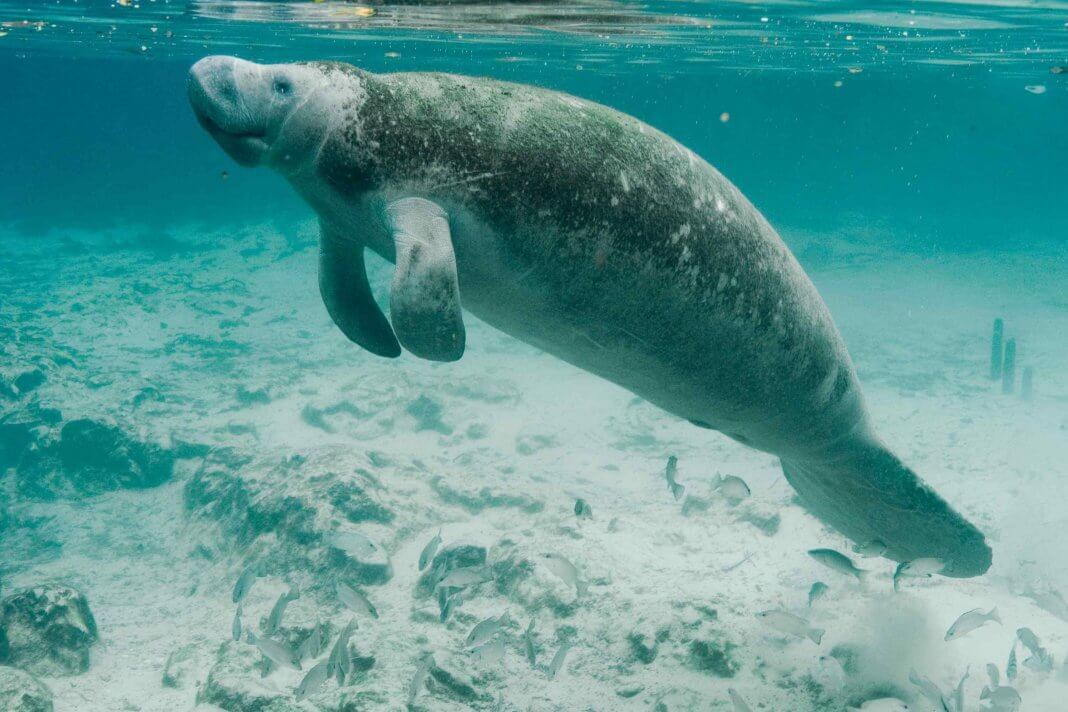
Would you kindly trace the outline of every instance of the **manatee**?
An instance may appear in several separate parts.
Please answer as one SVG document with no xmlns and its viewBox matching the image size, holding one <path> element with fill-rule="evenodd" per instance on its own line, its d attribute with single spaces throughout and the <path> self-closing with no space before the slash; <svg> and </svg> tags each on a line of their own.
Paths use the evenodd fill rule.
<svg viewBox="0 0 1068 712">
<path fill-rule="evenodd" d="M 811 513 L 857 543 L 883 541 L 886 557 L 902 562 L 930 556 L 945 561 L 944 575 L 967 578 L 987 571 L 992 555 L 981 532 L 953 509 L 887 448 L 875 433 L 845 344 L 811 281 L 771 225 L 732 183 L 701 157 L 653 127 L 603 105 L 547 89 L 488 79 L 437 73 L 374 74 L 346 64 L 326 62 L 265 65 L 217 55 L 197 61 L 189 73 L 188 94 L 198 121 L 233 159 L 244 166 L 268 166 L 284 176 L 316 213 L 321 224 L 319 287 L 327 311 L 346 337 L 375 355 L 393 358 L 404 349 L 421 358 L 447 362 L 461 358 L 465 348 L 464 312 L 593 374 L 612 381 L 671 414 L 780 458 L 785 476 Z M 366 248 L 395 263 L 388 320 L 372 296 L 363 262 Z"/>
</svg>

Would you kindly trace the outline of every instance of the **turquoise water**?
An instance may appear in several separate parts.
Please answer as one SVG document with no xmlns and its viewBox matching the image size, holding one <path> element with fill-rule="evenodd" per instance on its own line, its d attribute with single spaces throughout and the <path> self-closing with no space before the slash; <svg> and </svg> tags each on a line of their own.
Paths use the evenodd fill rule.
<svg viewBox="0 0 1068 712">
<path fill-rule="evenodd" d="M 60 1 L 0 5 L 0 527 L 0 710 L 52 709 L 16 705 L 16 687 L 64 710 L 712 710 L 844 710 L 892 697 L 920 710 L 1061 710 L 1068 687 L 1068 577 L 1063 540 L 1068 452 L 1068 206 L 1068 2 L 1038 2 L 637 2 L 407 3 Z M 711 163 L 742 191 L 785 239 L 827 304 L 848 346 L 881 437 L 990 541 L 995 564 L 984 577 L 894 579 L 895 562 L 864 557 L 801 506 L 774 458 L 692 425 L 468 316 L 467 352 L 457 364 L 375 359 L 340 336 L 316 289 L 317 230 L 311 210 L 276 173 L 238 167 L 198 124 L 185 93 L 190 65 L 211 54 L 230 54 L 259 63 L 342 60 L 374 73 L 437 71 L 538 85 L 608 105 L 660 129 Z M 85 595 L 92 619 L 68 607 L 43 644 L 21 617 L 27 590 L 46 586 L 53 596 Z M 348 671 L 299 701 L 293 693 L 317 660 L 326 661 L 351 616 L 358 620 Z M 1011 393 L 990 377 L 991 329 L 998 318 L 1018 351 Z M 292 669 L 249 641 L 248 631 L 298 650 L 316 630 L 324 642 Z M 481 578 L 447 607 L 432 579 L 450 568 L 478 568 Z M 860 583 L 806 556 L 811 548 L 842 550 L 871 573 Z M 757 613 L 784 610 L 827 632 L 821 642 L 770 627 Z M 1001 620 L 947 642 L 946 630 L 965 611 L 998 607 Z M 380 304 L 386 304 L 393 267 L 373 257 L 369 273 Z M 718 474 L 743 478 L 749 491 L 741 504 L 726 496 Z M 440 529 L 444 553 L 421 571 L 419 554 Z M 663 479 L 672 454 L 686 492 L 675 497 Z M 237 609 L 234 582 L 251 569 L 256 581 Z M 486 628 L 490 648 L 468 644 L 478 623 L 508 617 Z M 375 615 L 338 588 L 340 582 L 370 599 Z M 806 598 L 817 579 L 831 590 L 811 607 Z M 918 679 L 927 678 L 946 698 L 937 702 Z"/>
</svg>

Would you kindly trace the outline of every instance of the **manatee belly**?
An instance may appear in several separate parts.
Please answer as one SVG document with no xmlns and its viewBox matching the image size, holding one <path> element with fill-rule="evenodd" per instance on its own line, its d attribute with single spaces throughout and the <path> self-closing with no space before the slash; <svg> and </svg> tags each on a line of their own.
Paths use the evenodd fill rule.
<svg viewBox="0 0 1068 712">
<path fill-rule="evenodd" d="M 516 231 L 489 224 L 475 207 L 459 202 L 448 203 L 464 307 L 488 324 L 576 366 L 619 385 L 668 412 L 701 426 L 718 430 L 743 443 L 782 456 L 816 457 L 843 439 L 867 433 L 867 420 L 852 365 L 819 297 L 791 257 L 789 269 L 769 279 L 766 271 L 751 272 L 716 264 L 689 265 L 688 270 L 731 270 L 735 284 L 731 294 L 775 293 L 786 307 L 779 317 L 793 320 L 788 325 L 738 306 L 738 301 L 679 287 L 677 274 L 643 264 L 640 254 L 610 259 L 598 251 L 591 236 L 569 234 L 559 226 L 543 224 Z M 518 240 L 528 246 L 535 231 L 549 251 L 542 254 L 513 249 Z M 651 245 L 661 236 L 649 236 Z"/>
</svg>

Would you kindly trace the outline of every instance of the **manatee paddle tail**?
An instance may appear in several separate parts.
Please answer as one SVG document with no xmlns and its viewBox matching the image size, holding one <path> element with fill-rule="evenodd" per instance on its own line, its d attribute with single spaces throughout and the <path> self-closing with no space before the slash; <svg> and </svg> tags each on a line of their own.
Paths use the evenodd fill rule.
<svg viewBox="0 0 1068 712">
<path fill-rule="evenodd" d="M 930 557 L 940 559 L 946 564 L 941 575 L 961 578 L 977 576 L 986 572 L 991 565 L 992 553 L 982 533 L 956 511 L 892 453 L 880 445 L 851 448 L 839 458 L 819 463 L 783 460 L 782 467 L 786 478 L 798 493 L 805 507 L 815 516 L 859 544 L 880 540 L 886 546 L 885 557 L 901 562 Z"/>
</svg>

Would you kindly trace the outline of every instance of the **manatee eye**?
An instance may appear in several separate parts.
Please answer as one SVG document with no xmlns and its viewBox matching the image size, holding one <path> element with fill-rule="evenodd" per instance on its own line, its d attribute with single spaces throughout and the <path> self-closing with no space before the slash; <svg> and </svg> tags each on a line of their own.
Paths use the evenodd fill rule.
<svg viewBox="0 0 1068 712">
<path fill-rule="evenodd" d="M 275 93 L 281 96 L 287 96 L 292 90 L 291 84 L 287 80 L 279 78 L 274 81 L 274 89 Z"/>
</svg>

